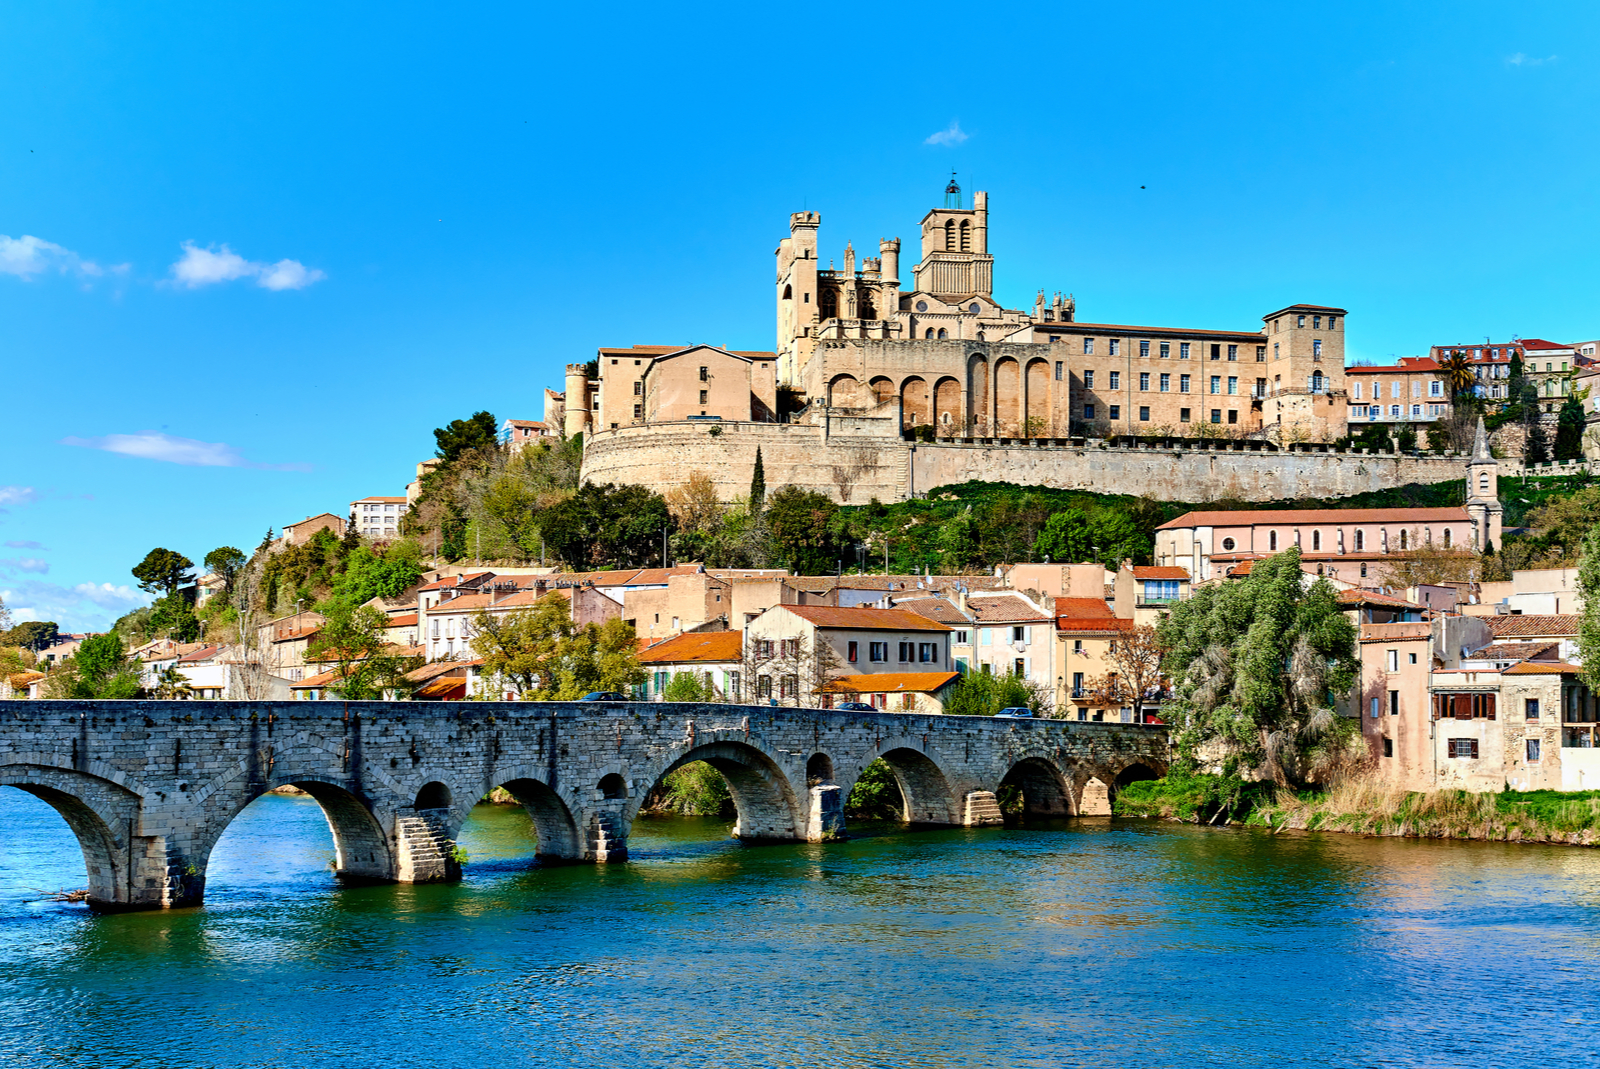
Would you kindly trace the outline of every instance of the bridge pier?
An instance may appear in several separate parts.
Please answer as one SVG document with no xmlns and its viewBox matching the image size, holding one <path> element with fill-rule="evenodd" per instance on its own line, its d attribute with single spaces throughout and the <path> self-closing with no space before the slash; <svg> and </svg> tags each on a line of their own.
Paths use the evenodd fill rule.
<svg viewBox="0 0 1600 1069">
<path fill-rule="evenodd" d="M 835 784 L 822 784 L 809 788 L 809 803 L 806 836 L 807 842 L 820 842 L 838 840 L 846 837 L 846 828 L 843 807 L 843 796 L 840 787 Z"/>
</svg>

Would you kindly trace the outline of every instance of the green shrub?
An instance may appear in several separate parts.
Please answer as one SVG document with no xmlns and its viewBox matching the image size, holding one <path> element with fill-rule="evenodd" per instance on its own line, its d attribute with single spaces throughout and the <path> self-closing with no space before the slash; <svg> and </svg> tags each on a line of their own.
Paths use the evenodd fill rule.
<svg viewBox="0 0 1600 1069">
<path fill-rule="evenodd" d="M 905 810 L 903 798 L 893 772 L 884 760 L 880 758 L 870 763 L 863 771 L 846 800 L 844 808 L 847 816 L 865 819 L 892 820 L 903 819 Z"/>
</svg>

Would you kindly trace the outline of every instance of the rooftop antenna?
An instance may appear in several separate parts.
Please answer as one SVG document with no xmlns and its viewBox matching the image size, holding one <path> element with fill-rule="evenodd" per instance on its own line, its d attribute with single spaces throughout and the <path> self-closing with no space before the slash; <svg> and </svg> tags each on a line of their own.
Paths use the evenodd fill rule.
<svg viewBox="0 0 1600 1069">
<path fill-rule="evenodd" d="M 956 180 L 956 171 L 952 170 L 951 179 L 945 190 L 944 209 L 962 209 L 961 189 Z"/>
</svg>

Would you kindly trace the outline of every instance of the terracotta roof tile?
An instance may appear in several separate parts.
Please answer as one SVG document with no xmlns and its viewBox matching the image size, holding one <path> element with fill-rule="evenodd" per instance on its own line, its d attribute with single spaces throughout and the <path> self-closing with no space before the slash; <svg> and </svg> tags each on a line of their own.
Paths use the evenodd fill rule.
<svg viewBox="0 0 1600 1069">
<path fill-rule="evenodd" d="M 1337 599 L 1341 605 L 1359 605 L 1368 604 L 1411 609 L 1419 611 L 1425 610 L 1425 606 L 1409 602 L 1404 599 L 1376 591 L 1363 589 L 1351 589 L 1339 592 Z"/>
<path fill-rule="evenodd" d="M 1499 615 L 1482 617 L 1495 638 L 1523 638 L 1576 637 L 1581 616 L 1574 614 L 1556 615 Z"/>
<path fill-rule="evenodd" d="M 735 662 L 742 660 L 742 631 L 731 631 L 686 633 L 656 643 L 639 654 L 640 664 L 653 664 Z"/>
<path fill-rule="evenodd" d="M 917 613 L 930 619 L 955 626 L 968 626 L 972 620 L 954 604 L 946 599 L 932 595 L 924 595 L 905 598 L 894 603 L 896 608 Z"/>
<path fill-rule="evenodd" d="M 968 597 L 967 608 L 977 622 L 984 623 L 1010 623 L 1049 622 L 1052 618 L 1050 614 L 1036 607 L 1019 594 L 1013 593 L 973 595 Z"/>
<path fill-rule="evenodd" d="M 901 610 L 887 610 L 853 607 L 783 605 L 776 606 L 820 627 L 847 628 L 861 630 L 926 631 L 946 632 L 950 630 L 948 626 L 911 611 Z"/>
<path fill-rule="evenodd" d="M 1189 580 L 1191 577 L 1187 569 L 1175 566 L 1135 566 L 1132 570 L 1135 579 Z"/>
<path fill-rule="evenodd" d="M 1407 524 L 1468 522 L 1468 516 L 1464 507 L 1442 507 L 1434 508 L 1307 509 L 1202 511 L 1190 512 L 1159 526 L 1158 530 L 1187 528 L 1201 526 L 1229 526 L 1273 525 L 1302 526 L 1371 523 Z"/>
<path fill-rule="evenodd" d="M 1484 659 L 1493 660 L 1529 660 L 1534 659 L 1545 653 L 1558 650 L 1559 642 L 1535 642 L 1496 642 L 1471 654 L 1469 659 L 1478 660 Z"/>
<path fill-rule="evenodd" d="M 1103 620 L 1114 619 L 1115 615 L 1111 608 L 1101 598 L 1084 598 L 1058 597 L 1054 600 L 1057 618 L 1065 618 Z"/>
<path fill-rule="evenodd" d="M 956 672 L 923 672 L 919 673 L 884 673 L 843 676 L 831 680 L 819 689 L 828 693 L 893 693 L 898 692 L 933 693 L 958 679 L 960 674 Z"/>
<path fill-rule="evenodd" d="M 418 622 L 418 615 L 415 611 L 410 613 L 397 615 L 390 617 L 385 627 L 390 629 L 408 626 L 415 626 Z"/>
<path fill-rule="evenodd" d="M 1502 675 L 1510 674 L 1515 675 L 1549 675 L 1553 674 L 1568 675 L 1573 675 L 1581 673 L 1582 669 L 1578 666 L 1562 662 L 1546 662 L 1524 661 L 1509 666 L 1501 670 Z"/>
</svg>

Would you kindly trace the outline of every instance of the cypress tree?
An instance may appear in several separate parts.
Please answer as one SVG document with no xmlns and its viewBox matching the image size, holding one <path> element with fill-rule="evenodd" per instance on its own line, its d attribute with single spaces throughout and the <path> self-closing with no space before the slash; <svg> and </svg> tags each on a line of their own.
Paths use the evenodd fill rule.
<svg viewBox="0 0 1600 1069">
<path fill-rule="evenodd" d="M 764 506 L 765 486 L 764 470 L 761 450 L 758 446 L 754 464 L 753 472 L 749 495 L 749 504 L 751 515 L 760 514 Z"/>
<path fill-rule="evenodd" d="M 1555 442 L 1555 460 L 1560 461 L 1578 460 L 1583 458 L 1582 440 L 1585 424 L 1584 402 L 1575 388 L 1566 398 L 1559 411 L 1557 432 Z"/>
<path fill-rule="evenodd" d="M 1524 463 L 1530 465 L 1544 463 L 1550 459 L 1549 445 L 1543 425 L 1537 417 L 1537 410 L 1535 406 L 1535 418 L 1528 424 L 1524 452 Z"/>
</svg>

